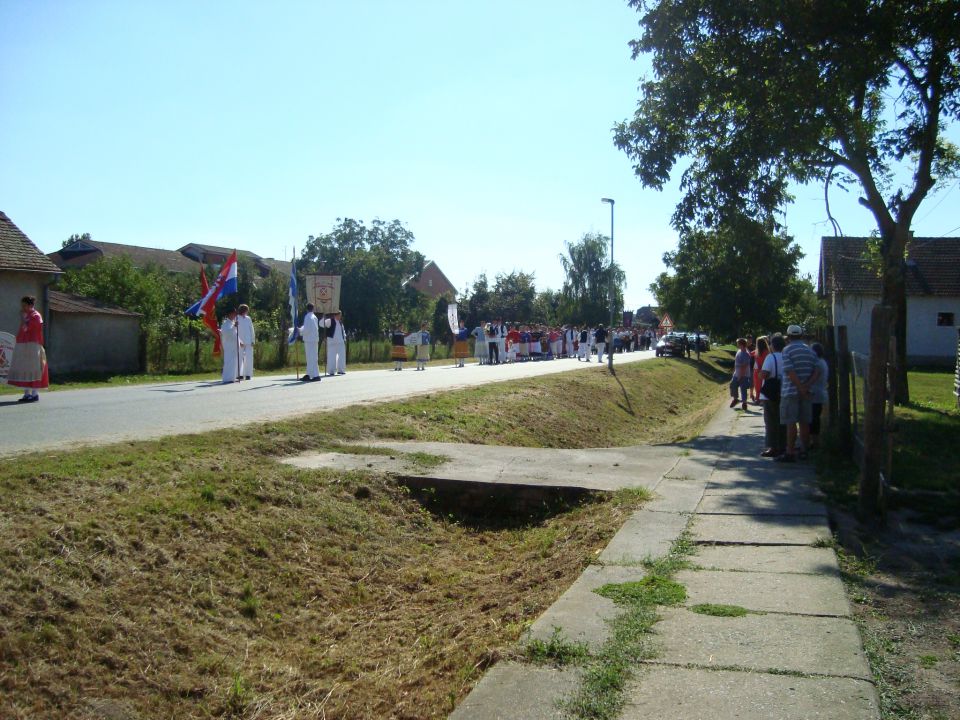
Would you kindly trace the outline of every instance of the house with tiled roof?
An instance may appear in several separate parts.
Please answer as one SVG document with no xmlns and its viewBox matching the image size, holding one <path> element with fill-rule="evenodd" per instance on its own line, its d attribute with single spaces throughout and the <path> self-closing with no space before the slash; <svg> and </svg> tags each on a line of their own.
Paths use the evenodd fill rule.
<svg viewBox="0 0 960 720">
<path fill-rule="evenodd" d="M 914 237 L 908 242 L 905 262 L 907 306 L 907 361 L 914 363 L 953 363 L 957 350 L 957 326 L 960 321 L 960 237 Z M 845 325 L 848 329 L 848 340 L 851 351 L 869 353 L 870 321 L 872 309 L 880 300 L 881 283 L 877 266 L 868 253 L 868 237 L 822 237 L 817 292 L 828 301 L 831 323 L 836 326 Z"/>
<path fill-rule="evenodd" d="M 74 373 L 127 373 L 142 370 L 142 361 L 140 347 L 140 314 L 94 299 L 55 290 L 49 290 L 49 320 L 46 340 L 51 372 L 61 376 Z"/>
<path fill-rule="evenodd" d="M 36 309 L 47 319 L 48 315 L 47 288 L 60 274 L 60 269 L 44 255 L 34 243 L 12 221 L 4 212 L 0 211 L 0 331 L 16 335 L 20 322 L 20 299 L 29 294 L 37 299 Z"/>
<path fill-rule="evenodd" d="M 404 286 L 410 286 L 434 299 L 438 298 L 445 294 L 456 299 L 457 292 L 455 287 L 434 261 L 430 260 L 424 266 L 422 271 L 418 276 L 414 276 L 405 281 Z"/>
<path fill-rule="evenodd" d="M 189 243 L 176 251 L 186 257 L 213 267 L 218 270 L 234 251 L 235 249 L 196 243 Z M 260 277 L 266 277 L 270 275 L 271 265 L 262 257 L 252 252 L 244 250 L 237 250 L 238 259 L 247 258 L 254 264 Z"/>
<path fill-rule="evenodd" d="M 177 251 L 115 243 L 104 242 L 83 238 L 72 242 L 47 257 L 61 269 L 79 268 L 101 259 L 123 256 L 129 258 L 134 267 L 141 269 L 151 265 L 158 266 L 175 273 L 197 273 L 198 263 Z"/>
</svg>

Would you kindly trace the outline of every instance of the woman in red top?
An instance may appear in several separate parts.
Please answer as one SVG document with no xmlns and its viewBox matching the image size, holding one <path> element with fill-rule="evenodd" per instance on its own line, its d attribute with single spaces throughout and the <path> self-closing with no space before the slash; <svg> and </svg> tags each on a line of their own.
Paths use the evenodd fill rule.
<svg viewBox="0 0 960 720">
<path fill-rule="evenodd" d="M 8 384 L 25 388 L 24 396 L 18 402 L 35 402 L 39 400 L 37 388 L 48 388 L 48 369 L 43 344 L 43 318 L 35 309 L 35 298 L 31 296 L 24 296 L 21 301 L 22 318 L 15 345 L 8 375 Z"/>
<path fill-rule="evenodd" d="M 753 392 L 754 402 L 758 402 L 761 394 L 762 378 L 761 370 L 765 359 L 769 353 L 769 348 L 768 343 L 765 337 L 760 337 L 757 341 L 755 353 L 756 360 L 754 365 L 753 378 Z"/>
</svg>

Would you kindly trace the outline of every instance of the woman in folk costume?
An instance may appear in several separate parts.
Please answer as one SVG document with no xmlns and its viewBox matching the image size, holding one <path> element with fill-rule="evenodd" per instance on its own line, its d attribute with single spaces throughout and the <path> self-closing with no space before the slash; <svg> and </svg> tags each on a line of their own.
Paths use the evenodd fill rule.
<svg viewBox="0 0 960 720">
<path fill-rule="evenodd" d="M 430 360 L 430 334 L 427 329 L 427 322 L 421 324 L 421 329 L 416 347 L 416 351 L 417 371 L 425 370 L 426 363 Z"/>
<path fill-rule="evenodd" d="M 469 338 L 471 333 L 465 327 L 464 322 L 460 320 L 458 330 L 455 337 L 454 348 L 454 357 L 456 361 L 456 367 L 464 367 L 465 358 L 470 356 L 469 345 Z"/>
<path fill-rule="evenodd" d="M 403 363 L 407 360 L 407 350 L 405 342 L 405 333 L 402 328 L 398 327 L 391 332 L 391 358 L 395 363 L 394 371 L 402 371 L 403 367 Z"/>
<path fill-rule="evenodd" d="M 487 353 L 488 353 L 485 333 L 482 321 L 470 334 L 475 338 L 475 349 L 474 351 L 475 357 L 480 365 L 486 364 Z"/>
<path fill-rule="evenodd" d="M 509 362 L 517 362 L 520 340 L 519 325 L 515 324 L 508 330 L 506 338 L 507 342 L 507 358 Z"/>
<path fill-rule="evenodd" d="M 47 360 L 43 346 L 43 318 L 35 308 L 35 298 L 31 296 L 24 296 L 21 301 L 21 322 L 16 338 L 7 381 L 10 385 L 24 388 L 24 394 L 17 402 L 39 402 L 38 388 L 47 388 L 49 384 Z"/>
</svg>

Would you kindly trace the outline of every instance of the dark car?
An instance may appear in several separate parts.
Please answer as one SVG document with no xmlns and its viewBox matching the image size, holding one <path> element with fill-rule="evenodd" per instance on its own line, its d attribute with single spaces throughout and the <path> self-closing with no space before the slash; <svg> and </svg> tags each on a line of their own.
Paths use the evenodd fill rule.
<svg viewBox="0 0 960 720">
<path fill-rule="evenodd" d="M 684 355 L 683 348 L 684 335 L 677 333 L 668 333 L 658 340 L 655 350 L 656 357 L 669 356 L 680 356 Z"/>
<path fill-rule="evenodd" d="M 710 340 L 708 335 L 704 333 L 699 334 L 700 349 L 701 352 L 706 352 L 710 350 Z M 692 350 L 696 350 L 697 342 L 697 334 L 695 333 L 687 332 L 686 335 Z"/>
</svg>

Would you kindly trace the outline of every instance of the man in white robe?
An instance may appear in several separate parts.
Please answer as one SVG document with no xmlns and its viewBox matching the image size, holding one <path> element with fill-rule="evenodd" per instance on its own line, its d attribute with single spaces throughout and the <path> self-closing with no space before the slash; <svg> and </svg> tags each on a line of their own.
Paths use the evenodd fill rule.
<svg viewBox="0 0 960 720">
<path fill-rule="evenodd" d="M 222 374 L 222 383 L 227 384 L 236 382 L 239 378 L 239 368 L 237 318 L 237 309 L 231 309 L 224 318 L 220 329 L 223 365 Z"/>
<path fill-rule="evenodd" d="M 247 380 L 252 379 L 253 373 L 253 347 L 255 343 L 255 332 L 253 323 L 249 313 L 249 307 L 245 304 L 241 304 L 238 309 L 237 323 L 241 347 L 241 375 Z"/>
<path fill-rule="evenodd" d="M 331 316 L 325 317 L 320 323 L 326 329 L 327 357 L 326 373 L 331 376 L 337 374 L 341 375 L 345 374 L 345 358 L 346 354 L 345 343 L 345 335 L 342 322 L 342 314 L 339 310 Z"/>
<path fill-rule="evenodd" d="M 303 325 L 298 329 L 304 343 L 306 362 L 306 371 L 303 380 L 310 381 L 320 381 L 321 377 L 318 361 L 320 337 L 319 321 L 314 312 L 314 304 L 308 304 L 306 313 L 303 319 Z"/>
</svg>

